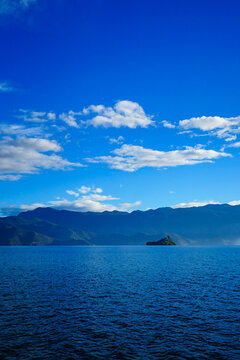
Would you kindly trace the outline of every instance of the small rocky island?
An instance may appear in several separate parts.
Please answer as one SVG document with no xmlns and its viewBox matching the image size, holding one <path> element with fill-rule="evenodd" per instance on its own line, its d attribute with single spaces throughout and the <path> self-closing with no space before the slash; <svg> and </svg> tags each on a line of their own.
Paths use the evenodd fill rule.
<svg viewBox="0 0 240 360">
<path fill-rule="evenodd" d="M 162 240 L 155 241 L 151 241 L 146 243 L 146 245 L 150 245 L 150 246 L 154 245 L 165 246 L 170 246 L 175 245 L 173 246 L 177 245 L 177 243 L 173 241 L 169 235 L 165 236 L 167 237 L 160 239 Z"/>
</svg>

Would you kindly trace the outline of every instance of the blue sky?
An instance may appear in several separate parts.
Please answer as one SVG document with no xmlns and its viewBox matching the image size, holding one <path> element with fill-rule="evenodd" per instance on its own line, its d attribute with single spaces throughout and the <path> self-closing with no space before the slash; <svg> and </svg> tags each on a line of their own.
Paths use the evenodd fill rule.
<svg viewBox="0 0 240 360">
<path fill-rule="evenodd" d="M 127 210 L 155 208 L 163 206 L 180 206 L 201 205 L 209 202 L 238 204 L 240 197 L 239 182 L 240 122 L 239 99 L 240 68 L 239 25 L 240 4 L 236 1 L 117 1 L 95 0 L 91 1 L 57 0 L 2 0 L 0 4 L 0 191 L 0 214 L 5 215 L 40 206 L 51 206 L 82 211 Z"/>
</svg>

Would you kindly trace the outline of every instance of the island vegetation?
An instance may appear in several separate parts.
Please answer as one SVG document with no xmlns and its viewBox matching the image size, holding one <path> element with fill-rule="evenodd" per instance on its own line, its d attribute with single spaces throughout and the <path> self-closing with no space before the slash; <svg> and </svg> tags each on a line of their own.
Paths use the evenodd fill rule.
<svg viewBox="0 0 240 360">
<path fill-rule="evenodd" d="M 173 241 L 171 237 L 168 234 L 166 237 L 161 239 L 157 241 L 150 241 L 146 243 L 146 245 L 150 245 L 153 246 L 157 245 L 158 247 L 158 245 L 163 246 L 173 246 L 177 245 L 177 243 Z"/>
</svg>

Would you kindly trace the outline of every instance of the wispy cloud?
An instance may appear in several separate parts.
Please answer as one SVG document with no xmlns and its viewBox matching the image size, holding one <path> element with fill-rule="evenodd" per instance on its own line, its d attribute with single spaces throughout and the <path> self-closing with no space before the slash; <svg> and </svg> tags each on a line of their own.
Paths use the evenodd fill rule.
<svg viewBox="0 0 240 360">
<path fill-rule="evenodd" d="M 56 114 L 53 112 L 46 112 L 34 111 L 26 109 L 20 109 L 20 115 L 16 116 L 19 118 L 27 122 L 39 123 L 43 123 L 49 121 L 55 121 L 56 117 Z"/>
<path fill-rule="evenodd" d="M 38 0 L 1 0 L 0 3 L 0 14 L 10 14 L 19 11 L 28 9 L 30 5 L 34 4 Z"/>
<path fill-rule="evenodd" d="M 118 144 L 119 145 L 123 143 L 124 141 L 124 137 L 122 136 L 118 136 L 118 138 L 110 138 L 109 140 L 110 144 Z"/>
<path fill-rule="evenodd" d="M 18 181 L 21 177 L 21 175 L 0 175 L 0 180 L 7 181 L 5 180 L 10 181 Z"/>
<path fill-rule="evenodd" d="M 43 131 L 42 127 L 33 127 L 29 128 L 24 126 L 25 125 L 7 124 L 0 124 L 0 134 L 23 136 L 35 136 L 39 135 L 43 133 Z"/>
<path fill-rule="evenodd" d="M 113 155 L 105 156 L 101 156 L 85 159 L 88 161 L 94 163 L 104 163 L 108 164 L 110 168 L 115 169 L 132 172 L 144 167 L 152 167 L 156 168 L 169 167 L 174 167 L 184 165 L 191 165 L 209 162 L 213 162 L 213 160 L 223 157 L 230 157 L 231 155 L 222 151 L 208 150 L 199 145 L 194 147 L 186 147 L 182 150 L 166 151 L 159 151 L 145 148 L 141 146 L 127 145 L 126 144 L 121 147 L 112 151 Z"/>
<path fill-rule="evenodd" d="M 233 142 L 235 143 L 230 143 L 223 146 L 222 149 L 223 150 L 226 148 L 240 148 L 240 142 Z"/>
<path fill-rule="evenodd" d="M 66 193 L 69 195 L 77 197 L 79 196 L 79 193 L 75 191 L 71 190 L 66 190 Z"/>
<path fill-rule="evenodd" d="M 77 123 L 77 119 L 76 116 L 82 113 L 76 113 L 71 110 L 67 113 L 63 113 L 59 115 L 59 118 L 69 126 L 71 127 L 78 128 L 81 126 Z"/>
<path fill-rule="evenodd" d="M 15 90 L 15 89 L 6 82 L 0 82 L 0 92 L 11 92 Z"/>
</svg>

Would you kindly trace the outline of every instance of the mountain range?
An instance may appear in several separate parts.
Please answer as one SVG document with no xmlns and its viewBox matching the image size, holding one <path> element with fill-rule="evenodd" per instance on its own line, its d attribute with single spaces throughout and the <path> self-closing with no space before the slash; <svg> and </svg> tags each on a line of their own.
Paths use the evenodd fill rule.
<svg viewBox="0 0 240 360">
<path fill-rule="evenodd" d="M 167 207 L 154 210 L 126 212 L 113 211 L 111 212 L 106 211 L 101 213 L 91 212 L 78 212 L 63 210 L 58 210 L 51 208 L 38 208 L 32 211 L 23 212 L 16 216 L 12 216 L 0 218 L 0 245 L 142 245 L 149 241 L 156 241 L 168 234 L 180 245 L 235 245 L 240 243 L 240 205 L 234 206 L 224 204 L 222 205 L 209 205 L 201 207 L 183 208 L 174 209 Z"/>
</svg>

